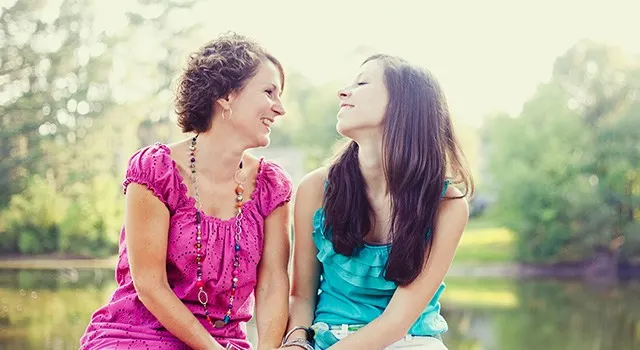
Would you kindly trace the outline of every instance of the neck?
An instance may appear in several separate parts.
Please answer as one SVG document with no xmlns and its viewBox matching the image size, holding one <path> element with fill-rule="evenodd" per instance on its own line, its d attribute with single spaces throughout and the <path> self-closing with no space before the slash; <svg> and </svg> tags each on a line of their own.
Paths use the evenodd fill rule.
<svg viewBox="0 0 640 350">
<path fill-rule="evenodd" d="M 198 172 L 216 181 L 224 182 L 233 179 L 235 173 L 238 169 L 247 148 L 235 139 L 230 137 L 221 130 L 217 128 L 211 128 L 208 132 L 200 133 L 197 137 L 196 150 L 196 159 Z"/>
<path fill-rule="evenodd" d="M 376 199 L 387 194 L 387 181 L 383 170 L 382 147 L 381 137 L 372 137 L 358 141 L 359 148 L 358 155 L 359 166 L 368 189 L 369 196 Z"/>
</svg>

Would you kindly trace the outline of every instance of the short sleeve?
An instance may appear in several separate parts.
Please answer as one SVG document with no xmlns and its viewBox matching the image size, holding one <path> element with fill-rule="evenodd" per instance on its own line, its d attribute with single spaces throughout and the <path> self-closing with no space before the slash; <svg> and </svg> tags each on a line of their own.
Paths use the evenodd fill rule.
<svg viewBox="0 0 640 350">
<path fill-rule="evenodd" d="M 123 191 L 126 195 L 127 188 L 129 184 L 134 183 L 144 185 L 159 199 L 167 206 L 171 213 L 173 213 L 179 199 L 179 190 L 180 182 L 176 175 L 175 166 L 170 156 L 170 150 L 164 144 L 157 144 L 140 149 L 135 152 L 129 160 L 125 175 L 125 179 L 123 183 Z"/>
<path fill-rule="evenodd" d="M 278 207 L 291 200 L 293 188 L 292 182 L 288 173 L 274 162 L 263 161 L 261 172 L 259 176 L 258 191 L 258 208 L 260 213 L 263 217 L 267 217 L 270 213 Z"/>
</svg>

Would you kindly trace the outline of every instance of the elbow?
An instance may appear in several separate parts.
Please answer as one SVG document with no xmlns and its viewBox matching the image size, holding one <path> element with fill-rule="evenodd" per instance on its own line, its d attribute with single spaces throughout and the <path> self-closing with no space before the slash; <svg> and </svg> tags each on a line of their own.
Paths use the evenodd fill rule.
<svg viewBox="0 0 640 350">
<path fill-rule="evenodd" d="M 168 287 L 168 285 L 166 286 L 162 283 L 156 281 L 141 279 L 137 279 L 133 278 L 133 285 L 139 300 L 146 306 L 152 304 L 158 294 L 164 287 Z"/>
<path fill-rule="evenodd" d="M 260 294 L 271 295 L 288 295 L 289 291 L 289 281 L 287 273 L 271 273 L 268 277 L 259 282 L 257 287 L 256 292 Z"/>
</svg>

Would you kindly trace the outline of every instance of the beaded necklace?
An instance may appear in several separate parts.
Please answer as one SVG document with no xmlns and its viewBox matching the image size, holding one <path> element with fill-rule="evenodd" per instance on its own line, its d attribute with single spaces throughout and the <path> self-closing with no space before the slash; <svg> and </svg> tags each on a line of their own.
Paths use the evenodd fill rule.
<svg viewBox="0 0 640 350">
<path fill-rule="evenodd" d="M 242 171 L 243 165 L 242 160 L 239 165 L 239 168 L 234 175 L 234 181 L 238 184 L 235 190 L 236 198 L 236 209 L 234 239 L 234 260 L 232 274 L 232 289 L 229 298 L 229 302 L 226 313 L 223 319 L 213 322 L 207 309 L 208 295 L 205 289 L 205 283 L 202 277 L 202 263 L 201 222 L 201 204 L 198 189 L 198 183 L 196 175 L 196 160 L 195 156 L 197 140 L 198 135 L 192 138 L 189 150 L 192 183 L 194 187 L 194 195 L 197 207 L 195 218 L 196 228 L 196 242 L 195 246 L 196 250 L 197 281 L 196 284 L 198 290 L 197 299 L 202 304 L 207 321 L 216 328 L 222 328 L 231 321 L 231 314 L 238 281 L 237 274 L 239 263 L 240 241 L 242 232 L 242 228 L 243 210 L 242 212 L 244 187 L 242 185 L 246 180 Z"/>
</svg>

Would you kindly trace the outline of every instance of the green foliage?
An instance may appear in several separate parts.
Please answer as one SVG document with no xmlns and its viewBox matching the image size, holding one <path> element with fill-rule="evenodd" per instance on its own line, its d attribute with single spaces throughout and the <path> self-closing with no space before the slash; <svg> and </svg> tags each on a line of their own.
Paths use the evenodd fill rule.
<svg viewBox="0 0 640 350">
<path fill-rule="evenodd" d="M 484 126 L 484 140 L 488 145 L 489 169 L 498 198 L 493 211 L 505 225 L 517 233 L 517 258 L 522 261 L 541 262 L 575 261 L 590 257 L 597 249 L 616 249 L 620 236 L 626 239 L 620 250 L 624 259 L 640 258 L 640 243 L 637 238 L 640 202 L 640 103 L 638 94 L 633 92 L 634 87 L 640 86 L 637 72 L 639 65 L 622 60 L 616 50 L 589 42 L 581 42 L 558 59 L 551 82 L 540 86 L 534 97 L 524 105 L 521 115 L 516 118 L 496 116 Z"/>
<path fill-rule="evenodd" d="M 19 194 L 12 197 L 9 205 L 0 216 L 2 223 L 0 230 L 1 237 L 0 242 L 0 249 L 4 251 L 14 251 L 26 254 L 46 253 L 56 251 L 58 247 L 59 232 L 59 224 L 63 217 L 69 204 L 68 200 L 58 195 L 50 182 L 35 174 L 31 180 L 26 190 Z"/>
<path fill-rule="evenodd" d="M 120 13 L 125 26 L 109 29 L 98 19 L 101 1 L 61 0 L 57 11 L 46 1 L 17 0 L 0 9 L 0 36 L 2 43 L 0 54 L 0 225 L 0 252 L 28 254 L 59 253 L 88 256 L 102 256 L 116 253 L 119 227 L 122 221 L 122 205 L 119 181 L 128 154 L 143 144 L 169 140 L 164 130 L 149 132 L 142 123 L 149 118 L 156 124 L 169 125 L 168 108 L 171 102 L 169 85 L 179 65 L 176 56 L 184 56 L 185 37 L 194 24 L 188 23 L 178 28 L 166 25 L 176 13 L 192 6 L 194 1 L 165 0 L 152 4 L 140 3 Z M 141 38 L 154 55 L 129 54 L 140 51 Z"/>
<path fill-rule="evenodd" d="M 10 204 L 0 215 L 3 224 L 0 228 L 0 251 L 27 254 L 60 253 L 87 256 L 107 256 L 117 252 L 118 227 L 121 223 L 121 198 L 118 194 L 118 183 L 111 177 L 106 175 L 94 177 L 89 184 L 75 183 L 67 195 L 57 192 L 51 183 L 35 174 L 24 192 L 12 197 Z"/>
<path fill-rule="evenodd" d="M 309 171 L 323 165 L 325 161 L 334 154 L 336 144 L 341 138 L 335 128 L 337 120 L 338 102 L 336 95 L 338 89 L 337 84 L 328 84 L 321 86 L 314 86 L 301 75 L 293 74 L 288 79 L 288 84 L 284 100 L 287 110 L 286 120 L 281 127 L 274 130 L 273 137 L 273 146 L 288 146 L 304 150 L 306 156 L 305 169 Z"/>
<path fill-rule="evenodd" d="M 73 189 L 75 199 L 60 224 L 61 235 L 59 248 L 60 252 L 92 256 L 107 256 L 117 251 L 118 236 L 118 229 L 122 222 L 122 201 L 118 191 L 119 185 L 114 178 L 104 175 L 93 178 L 90 184 L 77 183 L 73 185 Z"/>
</svg>

